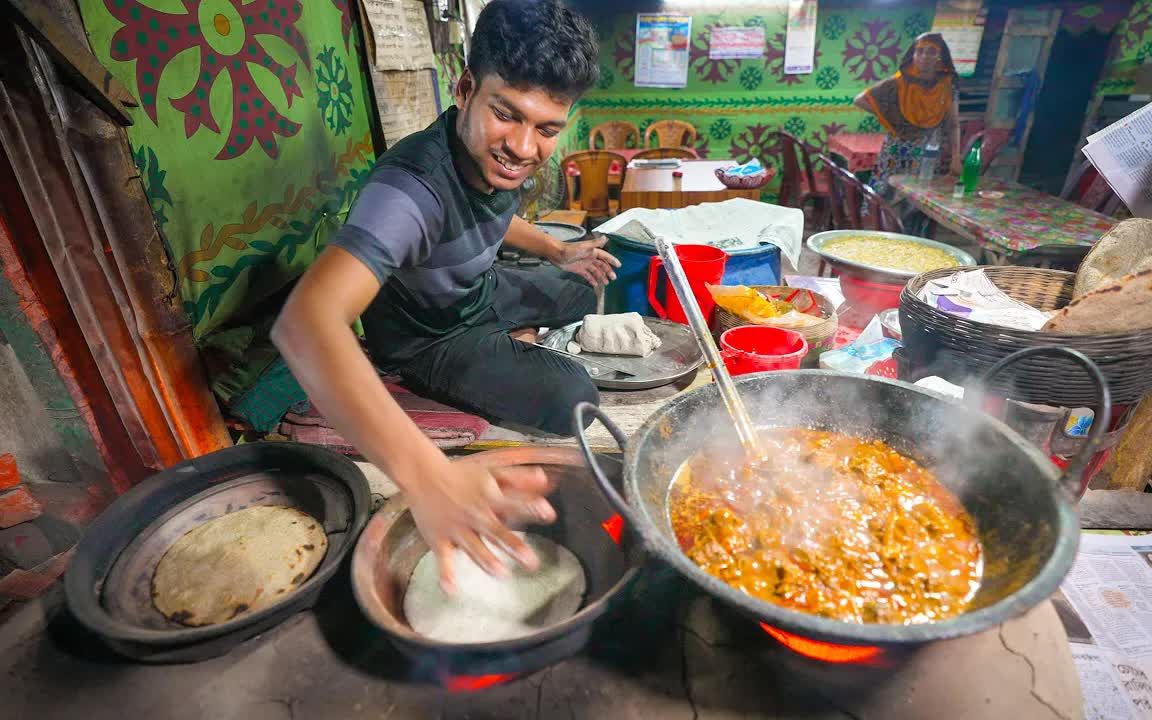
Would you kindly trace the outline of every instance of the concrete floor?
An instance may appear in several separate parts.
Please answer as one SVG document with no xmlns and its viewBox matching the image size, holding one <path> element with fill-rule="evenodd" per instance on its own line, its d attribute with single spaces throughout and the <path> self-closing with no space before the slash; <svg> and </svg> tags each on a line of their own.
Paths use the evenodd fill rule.
<svg viewBox="0 0 1152 720">
<path fill-rule="evenodd" d="M 46 632 L 34 632 L 34 617 L 24 638 L 6 646 L 0 634 L 0 715 L 7 720 L 277 720 L 343 718 L 467 718 L 502 720 L 513 718 L 648 718 L 670 720 L 709 718 L 776 718 L 898 720 L 945 717 L 952 720 L 1017 718 L 1023 720 L 1081 717 L 1078 684 L 1064 633 L 1047 602 L 1023 618 L 978 636 L 932 645 L 899 665 L 878 671 L 861 669 L 865 683 L 822 682 L 809 689 L 794 670 L 794 660 L 746 618 L 734 616 L 688 588 L 669 570 L 648 568 L 634 584 L 618 613 L 603 618 L 584 654 L 509 684 L 474 693 L 452 693 L 414 677 L 417 672 L 363 619 L 351 598 L 346 575 L 336 575 L 314 611 L 299 614 L 265 635 L 246 642 L 223 657 L 177 667 L 138 665 L 116 658 L 66 616 L 56 616 Z M 6 625 L 2 632 L 18 632 L 20 621 Z M 839 666 L 832 677 L 843 680 Z"/>
</svg>

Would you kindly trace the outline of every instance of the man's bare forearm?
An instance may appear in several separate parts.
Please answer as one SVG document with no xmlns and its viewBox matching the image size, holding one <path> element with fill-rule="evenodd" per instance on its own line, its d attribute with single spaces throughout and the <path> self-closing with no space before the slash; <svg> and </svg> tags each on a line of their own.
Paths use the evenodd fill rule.
<svg viewBox="0 0 1152 720">
<path fill-rule="evenodd" d="M 561 248 L 560 241 L 519 217 L 515 215 L 504 239 L 505 243 L 520 250 L 527 252 L 542 258 L 551 260 L 557 256 Z"/>
</svg>

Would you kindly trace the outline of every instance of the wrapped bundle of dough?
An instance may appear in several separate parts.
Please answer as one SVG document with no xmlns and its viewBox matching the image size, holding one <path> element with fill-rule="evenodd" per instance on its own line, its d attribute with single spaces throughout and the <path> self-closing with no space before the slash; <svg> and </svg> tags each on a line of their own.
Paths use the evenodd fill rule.
<svg viewBox="0 0 1152 720">
<path fill-rule="evenodd" d="M 588 352 L 645 357 L 661 346 L 661 340 L 644 322 L 643 318 L 635 312 L 609 315 L 586 315 L 582 327 L 576 337 L 577 348 L 569 347 L 570 352 L 582 350 Z"/>
</svg>

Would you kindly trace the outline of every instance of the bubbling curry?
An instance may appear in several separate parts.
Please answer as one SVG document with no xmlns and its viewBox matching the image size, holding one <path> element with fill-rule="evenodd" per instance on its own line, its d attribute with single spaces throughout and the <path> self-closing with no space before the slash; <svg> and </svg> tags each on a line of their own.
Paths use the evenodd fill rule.
<svg viewBox="0 0 1152 720">
<path fill-rule="evenodd" d="M 828 431 L 789 429 L 768 431 L 762 435 L 768 458 L 753 465 L 744 462 L 739 453 L 703 450 L 684 463 L 673 482 L 668 503 L 672 526 L 681 549 L 702 569 L 748 595 L 792 609 L 850 622 L 904 624 L 938 621 L 963 613 L 978 588 L 982 571 L 982 551 L 971 516 L 929 470 L 879 440 L 868 440 Z"/>
</svg>

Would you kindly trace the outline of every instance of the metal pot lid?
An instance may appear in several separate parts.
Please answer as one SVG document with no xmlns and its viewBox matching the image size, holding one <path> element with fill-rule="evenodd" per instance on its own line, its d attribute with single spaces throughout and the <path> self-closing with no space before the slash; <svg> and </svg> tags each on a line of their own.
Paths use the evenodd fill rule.
<svg viewBox="0 0 1152 720">
<path fill-rule="evenodd" d="M 583 239 L 587 235 L 587 231 L 581 226 L 572 224 L 556 222 L 536 222 L 534 225 L 553 237 L 563 242 L 569 242 Z"/>
</svg>

